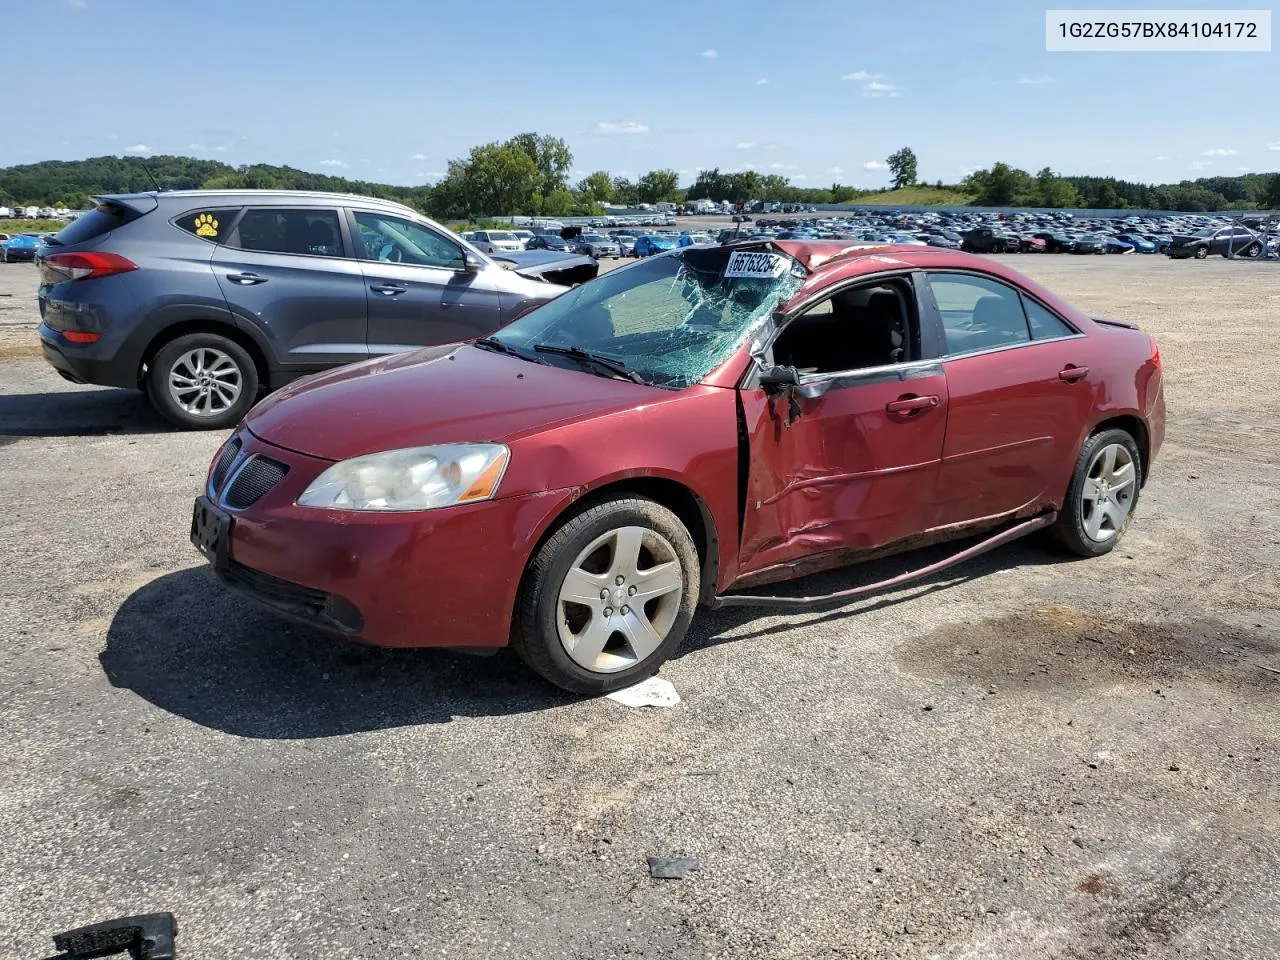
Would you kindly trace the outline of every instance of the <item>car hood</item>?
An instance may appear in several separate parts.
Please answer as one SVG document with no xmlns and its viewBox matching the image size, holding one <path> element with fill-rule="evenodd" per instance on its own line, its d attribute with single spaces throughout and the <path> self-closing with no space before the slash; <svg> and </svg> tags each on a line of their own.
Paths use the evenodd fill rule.
<svg viewBox="0 0 1280 960">
<path fill-rule="evenodd" d="M 358 363 L 295 381 L 257 405 L 246 418 L 247 429 L 265 441 L 299 453 L 336 461 L 379 451 L 452 442 L 508 442 L 543 428 L 573 420 L 604 415 L 671 397 L 669 390 L 607 378 L 575 369 L 530 362 L 466 344 L 429 348 Z"/>
</svg>

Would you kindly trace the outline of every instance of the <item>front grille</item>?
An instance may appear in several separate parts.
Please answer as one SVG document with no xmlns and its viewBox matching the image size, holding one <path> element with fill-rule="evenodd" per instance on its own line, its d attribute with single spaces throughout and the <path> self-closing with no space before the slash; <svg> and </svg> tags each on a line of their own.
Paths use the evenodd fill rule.
<svg viewBox="0 0 1280 960">
<path fill-rule="evenodd" d="M 270 458 L 255 455 L 250 458 L 234 477 L 223 499 L 226 506 L 236 509 L 243 509 L 255 503 L 278 483 L 288 472 L 288 466 Z"/>
<path fill-rule="evenodd" d="M 228 585 L 276 611 L 311 623 L 320 628 L 345 634 L 358 634 L 364 627 L 363 616 L 353 603 L 340 596 L 282 579 L 231 560 L 220 574 Z"/>
<path fill-rule="evenodd" d="M 209 480 L 210 492 L 216 494 L 226 477 L 228 471 L 238 455 L 242 445 L 240 438 L 236 436 L 228 442 L 215 464 Z"/>
</svg>

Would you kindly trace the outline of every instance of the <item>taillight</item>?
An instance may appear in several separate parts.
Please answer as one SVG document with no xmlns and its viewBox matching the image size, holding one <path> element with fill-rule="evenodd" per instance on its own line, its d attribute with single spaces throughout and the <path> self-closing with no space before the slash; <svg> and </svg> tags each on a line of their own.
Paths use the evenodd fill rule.
<svg viewBox="0 0 1280 960">
<path fill-rule="evenodd" d="M 132 271 L 138 269 L 136 264 L 117 254 L 106 252 L 90 252 L 66 252 L 45 254 L 40 261 L 43 282 L 52 283 L 99 278 Z"/>
</svg>

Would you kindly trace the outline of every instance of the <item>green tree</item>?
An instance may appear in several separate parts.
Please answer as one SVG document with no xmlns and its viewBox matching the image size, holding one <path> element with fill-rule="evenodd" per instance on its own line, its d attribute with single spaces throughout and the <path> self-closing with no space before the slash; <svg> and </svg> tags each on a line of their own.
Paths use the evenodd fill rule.
<svg viewBox="0 0 1280 960">
<path fill-rule="evenodd" d="M 917 176 L 917 157 L 909 147 L 903 147 L 889 156 L 886 161 L 890 169 L 893 188 L 897 189 L 915 183 Z"/>
<path fill-rule="evenodd" d="M 1261 198 L 1261 205 L 1270 210 L 1280 210 L 1280 174 L 1275 174 L 1270 177 L 1265 190 Z"/>
<path fill-rule="evenodd" d="M 607 202 L 613 198 L 613 183 L 608 172 L 603 170 L 598 170 L 593 172 L 579 182 L 577 189 L 581 193 L 596 201 Z"/>
<path fill-rule="evenodd" d="M 612 180 L 612 194 L 614 203 L 629 207 L 633 207 L 640 202 L 636 185 L 626 178 L 618 176 Z"/>
<path fill-rule="evenodd" d="M 566 186 L 567 175 L 572 165 L 573 156 L 566 142 L 560 138 L 529 132 L 519 134 L 509 139 L 503 146 L 519 150 L 531 160 L 538 173 L 537 192 L 545 196 Z"/>
<path fill-rule="evenodd" d="M 637 183 L 637 191 L 641 203 L 656 203 L 670 198 L 676 192 L 678 185 L 678 175 L 676 171 L 668 169 L 650 171 L 642 176 Z"/>
<path fill-rule="evenodd" d="M 1036 176 L 1036 202 L 1042 207 L 1061 208 L 1079 206 L 1079 196 L 1075 188 L 1070 182 L 1055 175 L 1049 167 L 1044 167 Z"/>
</svg>

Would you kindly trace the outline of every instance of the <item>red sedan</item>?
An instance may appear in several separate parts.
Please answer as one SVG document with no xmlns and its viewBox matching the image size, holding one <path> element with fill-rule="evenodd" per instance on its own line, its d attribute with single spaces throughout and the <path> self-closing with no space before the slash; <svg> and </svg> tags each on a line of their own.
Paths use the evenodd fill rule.
<svg viewBox="0 0 1280 960">
<path fill-rule="evenodd" d="M 192 538 L 226 584 L 286 615 L 369 644 L 480 649 L 512 645 L 531 668 L 567 690 L 594 693 L 625 687 L 654 672 L 678 647 L 699 605 L 831 603 L 921 576 L 1037 529 L 1048 528 L 1067 549 L 1089 557 L 1110 552 L 1126 528 L 1165 430 L 1161 359 L 1152 338 L 1126 323 L 1088 317 L 1040 286 L 987 259 L 935 248 L 850 246 L 839 242 L 760 241 L 680 249 L 615 271 L 565 293 L 484 340 L 377 359 L 301 380 L 260 403 L 218 453 L 193 517 Z M 772 597 L 760 585 L 940 541 L 984 537 L 943 562 L 894 579 L 816 598 Z"/>
</svg>

